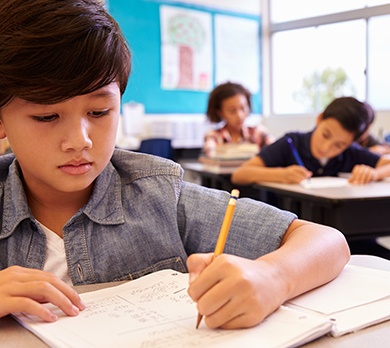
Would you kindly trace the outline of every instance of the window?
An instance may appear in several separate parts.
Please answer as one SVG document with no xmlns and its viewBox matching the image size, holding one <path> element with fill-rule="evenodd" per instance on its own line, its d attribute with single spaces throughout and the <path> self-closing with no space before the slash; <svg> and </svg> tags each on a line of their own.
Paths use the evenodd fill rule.
<svg viewBox="0 0 390 348">
<path fill-rule="evenodd" d="M 318 113 L 334 98 L 344 95 L 351 95 L 361 100 L 367 100 L 376 109 L 390 109 L 390 98 L 386 98 L 386 91 L 390 89 L 390 69 L 386 63 L 390 58 L 390 6 L 387 1 L 376 0 L 321 0 L 268 0 L 269 13 L 264 19 L 271 18 L 269 35 L 270 67 L 269 85 L 270 95 L 270 113 L 278 114 Z M 264 89 L 268 88 L 265 84 Z"/>
<path fill-rule="evenodd" d="M 390 69 L 389 65 L 390 59 L 390 15 L 382 16 L 371 18 L 369 22 L 369 31 L 368 66 L 368 100 L 378 109 L 390 109 L 390 104 L 389 92 L 390 84 Z"/>
</svg>

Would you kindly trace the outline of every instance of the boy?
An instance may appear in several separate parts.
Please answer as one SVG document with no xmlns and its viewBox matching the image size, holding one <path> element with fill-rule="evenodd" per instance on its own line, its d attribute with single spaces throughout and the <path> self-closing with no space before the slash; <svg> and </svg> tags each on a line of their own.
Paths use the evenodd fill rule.
<svg viewBox="0 0 390 348">
<path fill-rule="evenodd" d="M 155 271 L 168 268 L 190 273 L 189 295 L 197 302 L 199 311 L 210 328 L 242 328 L 256 325 L 288 299 L 327 282 L 337 276 L 349 259 L 349 249 L 342 234 L 331 228 L 299 220 L 292 214 L 255 201 L 244 199 L 238 201 L 224 253 L 212 262 L 212 254 L 229 197 L 228 193 L 204 188 L 182 181 L 182 170 L 178 164 L 158 157 L 114 149 L 121 99 L 130 71 L 130 54 L 117 24 L 95 0 L 2 0 L 0 6 L 0 138 L 8 138 L 14 153 L 0 157 L 0 317 L 17 311 L 36 315 L 46 321 L 53 321 L 58 318 L 40 303 L 51 302 L 68 315 L 76 315 L 85 307 L 71 285 L 134 279 Z"/>
<path fill-rule="evenodd" d="M 306 133 L 289 133 L 264 149 L 256 156 L 242 164 L 232 175 L 232 182 L 238 184 L 251 184 L 264 181 L 287 183 L 295 184 L 313 176 L 336 176 L 341 172 L 352 172 L 348 182 L 355 184 L 365 184 L 372 181 L 378 181 L 390 175 L 390 159 L 375 154 L 354 143 L 368 127 L 369 111 L 366 105 L 352 97 L 343 97 L 333 100 L 317 118 L 317 126 L 313 131 Z M 290 137 L 303 163 L 299 166 L 288 141 Z"/>
</svg>

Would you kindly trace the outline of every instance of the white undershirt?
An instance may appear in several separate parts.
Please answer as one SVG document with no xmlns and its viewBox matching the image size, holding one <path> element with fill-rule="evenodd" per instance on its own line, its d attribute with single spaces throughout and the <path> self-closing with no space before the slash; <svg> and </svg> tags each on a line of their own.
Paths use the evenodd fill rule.
<svg viewBox="0 0 390 348">
<path fill-rule="evenodd" d="M 323 166 L 324 167 L 327 163 L 329 160 L 328 158 L 322 158 L 320 159 L 319 160 L 319 161 L 322 167 Z"/>
<path fill-rule="evenodd" d="M 69 285 L 73 285 L 69 275 L 68 270 L 65 251 L 64 242 L 62 238 L 42 224 L 39 223 L 45 234 L 47 239 L 46 248 L 46 260 L 44 266 L 44 271 L 46 271 L 55 274 L 58 278 L 62 280 Z"/>
</svg>

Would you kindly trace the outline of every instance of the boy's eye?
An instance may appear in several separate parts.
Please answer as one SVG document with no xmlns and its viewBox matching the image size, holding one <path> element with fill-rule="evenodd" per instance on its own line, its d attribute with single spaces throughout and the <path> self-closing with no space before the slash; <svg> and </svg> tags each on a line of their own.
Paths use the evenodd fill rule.
<svg viewBox="0 0 390 348">
<path fill-rule="evenodd" d="M 44 116 L 33 116 L 33 119 L 39 122 L 51 122 L 57 119 L 58 117 L 57 113 L 52 115 Z"/>
<path fill-rule="evenodd" d="M 89 112 L 89 115 L 93 117 L 97 118 L 107 115 L 109 112 L 109 110 L 103 110 L 101 111 L 93 111 Z"/>
</svg>

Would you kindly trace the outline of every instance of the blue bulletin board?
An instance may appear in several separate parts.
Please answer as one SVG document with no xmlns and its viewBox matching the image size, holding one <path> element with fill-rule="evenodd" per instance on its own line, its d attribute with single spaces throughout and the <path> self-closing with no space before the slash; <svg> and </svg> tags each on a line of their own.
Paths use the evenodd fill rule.
<svg viewBox="0 0 390 348">
<path fill-rule="evenodd" d="M 132 54 L 132 71 L 127 89 L 123 97 L 123 104 L 132 101 L 144 104 L 146 114 L 205 114 L 209 92 L 188 90 L 166 90 L 161 88 L 161 46 L 160 23 L 160 5 L 177 6 L 206 12 L 211 14 L 213 19 L 213 31 L 214 29 L 214 17 L 219 14 L 254 20 L 260 22 L 260 16 L 241 14 L 213 9 L 202 6 L 186 5 L 167 0 L 163 1 L 157 0 L 109 0 L 108 5 L 109 11 L 119 24 L 129 44 Z M 262 109 L 261 96 L 261 86 L 259 91 L 252 96 L 253 113 L 261 113 Z M 213 67 L 217 64 L 214 54 Z M 232 64 L 240 64 L 240 62 L 232 62 Z M 213 88 L 215 85 L 215 79 L 213 79 Z M 259 31 L 259 42 L 261 36 Z M 259 53 L 259 64 L 261 67 Z"/>
</svg>

